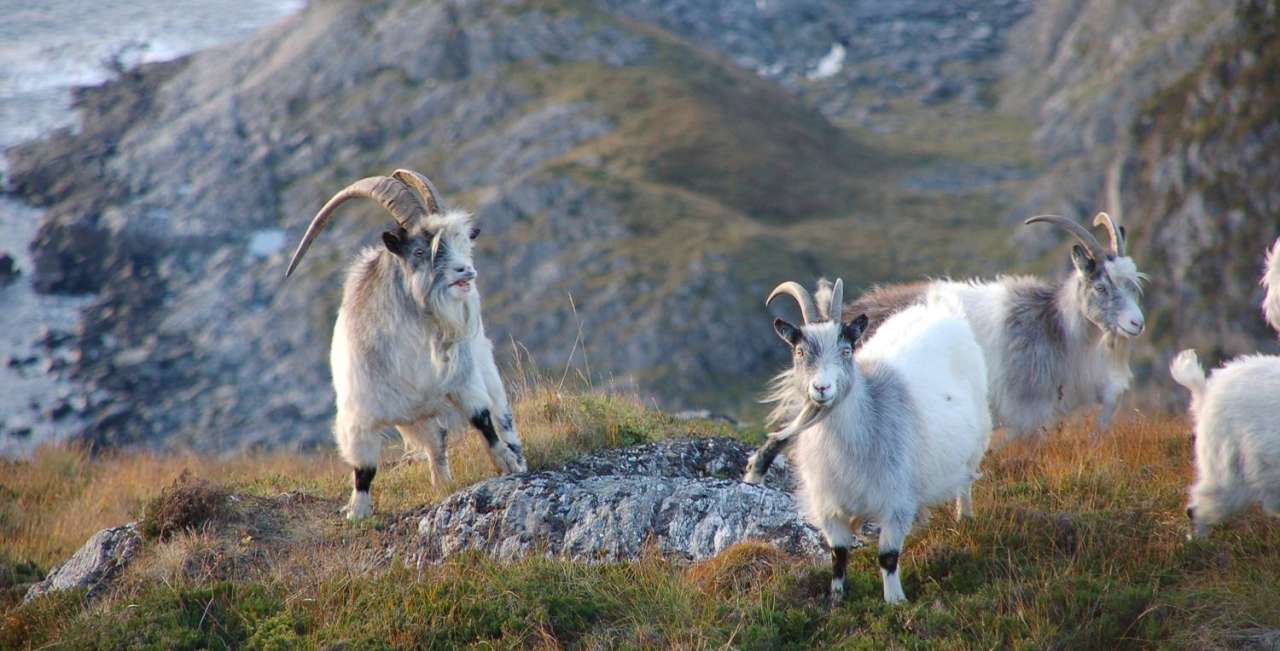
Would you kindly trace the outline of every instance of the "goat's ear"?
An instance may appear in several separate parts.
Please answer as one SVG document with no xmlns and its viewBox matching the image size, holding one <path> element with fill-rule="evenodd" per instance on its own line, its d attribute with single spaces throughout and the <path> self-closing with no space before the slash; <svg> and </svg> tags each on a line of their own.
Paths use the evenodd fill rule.
<svg viewBox="0 0 1280 651">
<path fill-rule="evenodd" d="M 390 252 L 398 256 L 402 256 L 405 248 L 407 237 L 407 233 L 402 227 L 393 231 L 386 231 L 382 233 L 382 239 L 385 246 Z"/>
<path fill-rule="evenodd" d="M 477 239 L 481 232 L 481 228 L 477 226 L 473 226 L 469 233 L 469 239 L 473 240 Z"/>
<path fill-rule="evenodd" d="M 790 346 L 794 347 L 799 344 L 803 337 L 802 332 L 797 328 L 788 322 L 778 317 L 774 322 L 774 329 L 778 336 Z"/>
<path fill-rule="evenodd" d="M 865 313 L 857 317 L 850 322 L 842 326 L 842 335 L 852 344 L 856 343 L 866 330 L 869 323 L 869 319 Z"/>
<path fill-rule="evenodd" d="M 1086 250 L 1082 246 L 1077 244 L 1072 247 L 1071 254 L 1073 264 L 1078 271 L 1086 276 L 1091 274 L 1097 269 L 1097 264 L 1095 260 L 1089 256 Z"/>
</svg>

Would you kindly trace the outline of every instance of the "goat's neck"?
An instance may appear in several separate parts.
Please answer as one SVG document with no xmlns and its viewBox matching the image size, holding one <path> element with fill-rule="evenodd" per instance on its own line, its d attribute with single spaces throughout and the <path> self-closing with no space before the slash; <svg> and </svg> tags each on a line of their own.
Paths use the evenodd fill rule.
<svg viewBox="0 0 1280 651">
<path fill-rule="evenodd" d="M 1096 348 L 1102 345 L 1105 333 L 1084 316 L 1084 307 L 1081 302 L 1085 281 L 1078 274 L 1074 273 L 1058 285 L 1055 295 L 1055 304 L 1058 320 L 1064 334 L 1066 345 L 1070 348 Z"/>
</svg>

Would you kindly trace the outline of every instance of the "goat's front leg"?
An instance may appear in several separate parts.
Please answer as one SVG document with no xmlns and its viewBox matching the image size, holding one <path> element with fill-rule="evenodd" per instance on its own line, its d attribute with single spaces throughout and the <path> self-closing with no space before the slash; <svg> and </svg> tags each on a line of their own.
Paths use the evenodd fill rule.
<svg viewBox="0 0 1280 651">
<path fill-rule="evenodd" d="M 518 443 L 514 447 L 500 436 L 499 429 L 506 419 L 500 416 L 495 420 L 489 396 L 478 376 L 454 395 L 452 399 L 460 411 L 485 438 L 492 459 L 501 474 L 524 472 L 527 468 L 523 453 Z"/>
<path fill-rule="evenodd" d="M 832 578 L 830 586 L 829 600 L 832 607 L 838 607 L 844 599 L 849 547 L 854 540 L 853 531 L 849 519 L 831 515 L 822 522 L 821 528 L 831 550 L 832 568 Z"/>
<path fill-rule="evenodd" d="M 424 450 L 430 465 L 432 486 L 439 486 L 452 479 L 447 453 L 447 430 L 442 423 L 433 418 L 419 420 L 412 424 L 396 426 L 406 442 Z"/>
<path fill-rule="evenodd" d="M 899 561 L 903 544 L 915 517 L 915 508 L 903 508 L 895 511 L 882 521 L 878 547 L 878 559 L 881 570 L 885 602 L 899 603 L 907 601 L 901 583 Z"/>
<path fill-rule="evenodd" d="M 493 423 L 498 435 L 518 457 L 521 472 L 527 468 L 521 440 L 518 433 L 507 394 L 494 358 L 492 342 L 481 336 L 472 349 L 474 357 L 475 368 L 483 383 L 485 391 L 488 396 Z"/>
<path fill-rule="evenodd" d="M 1113 421 L 1118 408 L 1121 392 L 1108 392 L 1101 398 L 1101 407 L 1098 414 L 1094 429 L 1091 433 L 1091 438 L 1095 441 L 1099 440 L 1104 433 L 1108 431 Z"/>
<path fill-rule="evenodd" d="M 764 444 L 753 453 L 747 461 L 746 470 L 743 481 L 750 484 L 761 484 L 764 480 L 765 475 L 779 453 L 788 448 L 795 437 L 779 437 L 769 436 Z"/>
</svg>

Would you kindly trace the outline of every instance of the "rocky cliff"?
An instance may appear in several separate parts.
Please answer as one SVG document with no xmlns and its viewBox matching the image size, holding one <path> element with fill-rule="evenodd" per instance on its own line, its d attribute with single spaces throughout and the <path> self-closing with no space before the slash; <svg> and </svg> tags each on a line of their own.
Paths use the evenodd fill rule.
<svg viewBox="0 0 1280 651">
<path fill-rule="evenodd" d="M 1138 260 L 1151 259 L 1153 330 L 1142 361 L 1149 372 L 1164 347 L 1210 325 L 1206 318 L 1174 318 L 1167 282 L 1189 267 L 1155 253 L 1169 242 L 1189 242 L 1191 226 L 1159 230 L 1156 223 L 1180 209 L 1195 228 L 1211 230 L 1194 178 L 1236 179 L 1222 189 L 1252 193 L 1237 220 L 1254 224 L 1222 243 L 1203 233 L 1196 241 L 1219 250 L 1234 287 L 1252 286 L 1243 241 L 1274 231 L 1275 209 L 1251 163 L 1274 158 L 1274 118 L 1252 117 L 1248 127 L 1206 132 L 1162 107 L 1233 96 L 1238 83 L 1264 93 L 1267 74 L 1225 74 L 1215 60 L 1244 71 L 1262 65 L 1237 38 L 1257 15 L 1274 16 L 1274 4 L 1129 3 L 974 0 L 937 7 L 931 3 L 507 1 L 345 3 L 317 0 L 299 14 L 239 44 L 132 71 L 112 83 L 78 92 L 83 126 L 9 151 L 11 191 L 47 209 L 34 247 L 37 284 L 47 291 L 96 293 L 63 355 L 88 398 L 77 402 L 93 441 L 229 450 L 258 445 L 310 445 L 327 439 L 331 405 L 326 353 L 343 267 L 362 243 L 372 242 L 386 219 L 370 206 L 348 206 L 287 286 L 280 281 L 289 250 L 328 195 L 355 178 L 406 166 L 430 174 L 451 204 L 472 209 L 485 227 L 477 255 L 487 326 L 508 361 L 520 349 L 531 365 L 637 387 L 671 406 L 744 406 L 783 358 L 758 302 L 777 280 L 839 273 L 852 286 L 916 277 L 1049 268 L 1042 257 L 1059 239 L 1017 240 L 1016 220 L 1030 211 L 1086 216 L 1121 195 Z M 1171 196 L 1167 160 L 1186 158 L 1193 151 L 1233 151 L 1183 171 Z M 1247 311 L 1234 296 L 1206 294 L 1205 308 L 1224 320 Z M 1258 342 L 1266 333 L 1245 325 L 1232 347 Z M 1245 112 L 1218 107 L 1229 123 Z"/>
<path fill-rule="evenodd" d="M 950 205 L 990 206 L 994 191 L 931 193 L 899 188 L 901 176 L 938 158 L 843 131 L 797 92 L 730 61 L 733 43 L 695 42 L 701 32 L 683 23 L 667 29 L 656 6 L 621 7 L 477 0 L 451 3 L 312 3 L 306 10 L 244 43 L 141 69 L 78 96 L 85 128 L 10 151 L 12 189 L 47 209 L 35 247 L 39 286 L 49 291 L 97 293 L 69 352 L 71 373 L 88 387 L 88 433 L 95 441 L 231 449 L 259 444 L 305 445 L 327 439 L 331 404 L 325 355 L 344 265 L 362 243 L 371 242 L 386 219 L 369 206 L 347 208 L 287 286 L 280 281 L 290 247 L 326 196 L 355 178 L 405 165 L 428 172 L 452 204 L 473 209 L 485 227 L 478 255 L 488 328 L 510 353 L 517 345 L 540 368 L 578 367 L 596 379 L 640 386 L 672 404 L 744 404 L 781 358 L 758 302 L 777 279 L 838 271 L 853 285 L 930 271 L 969 273 L 1000 268 L 1001 260 L 962 258 L 940 270 L 931 258 L 938 244 L 957 252 L 986 239 L 980 228 L 958 239 L 904 218 L 951 227 L 986 221 L 981 212 L 942 210 Z M 779 52 L 788 21 L 810 20 L 808 13 L 764 12 L 751 29 L 772 31 Z M 927 25 L 971 18 L 946 12 L 921 16 Z"/>
</svg>

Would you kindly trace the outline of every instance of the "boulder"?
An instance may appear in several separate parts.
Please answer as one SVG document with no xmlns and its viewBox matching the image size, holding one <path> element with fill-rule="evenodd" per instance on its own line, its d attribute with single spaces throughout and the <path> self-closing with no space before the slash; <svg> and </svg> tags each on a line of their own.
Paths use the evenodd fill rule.
<svg viewBox="0 0 1280 651">
<path fill-rule="evenodd" d="M 598 453 L 574 461 L 561 470 L 505 476 L 481 482 L 411 516 L 417 523 L 418 543 L 409 560 L 418 564 L 437 562 L 462 551 L 478 550 L 504 561 L 538 554 L 587 561 L 619 561 L 637 557 L 649 545 L 664 555 L 685 560 L 703 560 L 744 539 L 761 540 L 795 555 L 816 556 L 824 549 L 820 533 L 804 521 L 792 496 L 784 489 L 791 482 L 784 468 L 775 467 L 763 486 L 752 486 L 739 481 L 751 448 L 732 439 L 710 438 L 672 441 Z"/>
<path fill-rule="evenodd" d="M 24 597 L 24 603 L 45 594 L 70 589 L 86 588 L 90 597 L 102 589 L 131 561 L 138 550 L 141 541 L 134 522 L 122 526 L 103 529 L 94 535 L 68 560 L 55 568 L 45 579 L 31 587 Z"/>
</svg>

